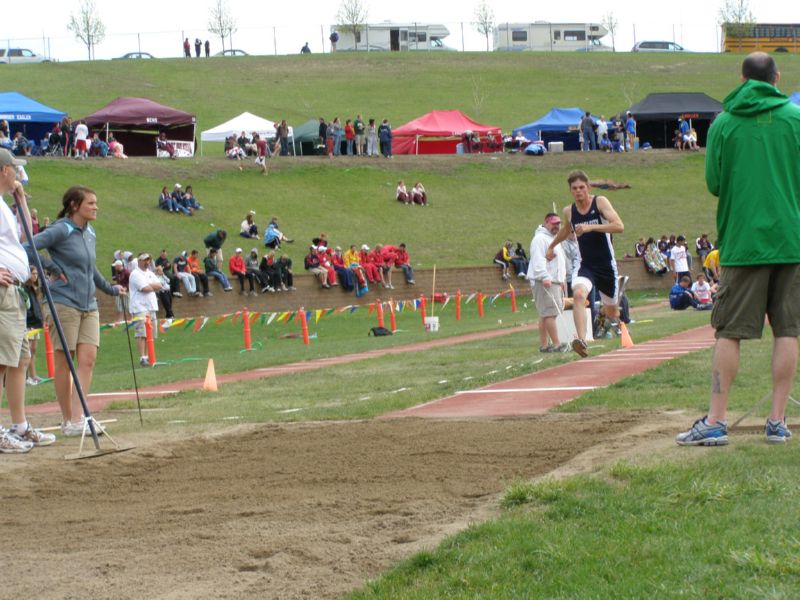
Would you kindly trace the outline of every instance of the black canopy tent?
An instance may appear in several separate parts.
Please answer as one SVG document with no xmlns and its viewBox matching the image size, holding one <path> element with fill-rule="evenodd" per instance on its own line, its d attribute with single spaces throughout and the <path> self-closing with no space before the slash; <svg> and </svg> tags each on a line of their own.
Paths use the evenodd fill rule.
<svg viewBox="0 0 800 600">
<path fill-rule="evenodd" d="M 709 126 L 716 116 L 724 110 L 721 103 L 703 93 L 674 92 L 676 93 L 654 93 L 630 107 L 629 111 L 632 113 L 637 123 L 637 133 L 640 145 L 649 142 L 653 148 L 672 148 L 672 140 L 680 117 L 687 119 L 698 134 L 698 144 L 704 147 Z"/>
</svg>

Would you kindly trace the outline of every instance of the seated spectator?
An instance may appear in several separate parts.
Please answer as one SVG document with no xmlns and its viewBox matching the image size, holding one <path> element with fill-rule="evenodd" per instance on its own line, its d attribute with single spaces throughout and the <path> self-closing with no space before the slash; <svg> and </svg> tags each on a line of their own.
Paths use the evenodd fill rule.
<svg viewBox="0 0 800 600">
<path fill-rule="evenodd" d="M 265 288 L 261 291 L 273 292 L 277 291 L 281 287 L 280 278 L 280 268 L 275 258 L 275 254 L 274 250 L 272 250 L 264 255 L 259 265 L 259 269 L 261 273 L 262 279 L 265 284 Z"/>
<path fill-rule="evenodd" d="M 690 128 L 688 133 L 683 135 L 683 141 L 686 147 L 691 150 L 698 151 L 699 147 L 697 143 L 697 133 L 694 128 Z"/>
<path fill-rule="evenodd" d="M 175 147 L 172 143 L 167 140 L 166 132 L 162 131 L 156 141 L 157 150 L 168 153 L 170 159 L 176 159 Z"/>
<path fill-rule="evenodd" d="M 506 280 L 510 279 L 509 268 L 511 264 L 511 254 L 512 242 L 508 239 L 496 254 L 493 260 L 493 262 L 501 267 L 502 273 L 502 279 Z"/>
<path fill-rule="evenodd" d="M 385 246 L 383 249 L 386 257 L 387 263 L 391 260 L 395 267 L 402 270 L 404 274 L 407 283 L 411 285 L 415 284 L 413 269 L 410 263 L 410 258 L 405 243 L 401 243 L 398 247 L 390 246 Z"/>
<path fill-rule="evenodd" d="M 249 156 L 256 155 L 257 151 L 256 145 L 251 137 L 247 135 L 245 131 L 242 131 L 240 135 L 237 139 L 237 143 L 244 153 Z"/>
<path fill-rule="evenodd" d="M 348 251 L 344 252 L 343 256 L 343 260 L 345 267 L 351 270 L 356 281 L 358 295 L 361 295 L 367 291 L 368 291 L 366 271 L 360 263 L 360 257 L 355 245 L 351 245 Z"/>
<path fill-rule="evenodd" d="M 17 131 L 14 135 L 12 147 L 12 152 L 18 156 L 27 156 L 31 155 L 32 150 L 35 144 L 24 137 L 21 131 Z"/>
<path fill-rule="evenodd" d="M 419 205 L 423 206 L 427 206 L 428 202 L 428 199 L 426 191 L 422 183 L 417 181 L 411 191 L 410 197 L 412 202 Z"/>
<path fill-rule="evenodd" d="M 331 256 L 331 262 L 341 285 L 344 290 L 353 291 L 355 284 L 355 279 L 354 272 L 345 266 L 341 247 L 337 246 L 334 250 Z"/>
<path fill-rule="evenodd" d="M 122 159 L 128 159 L 127 155 L 125 155 L 124 150 L 124 145 L 117 141 L 113 134 L 109 134 L 108 139 L 108 148 L 110 153 L 112 157 Z M 62 147 L 67 148 L 62 143 Z M 62 136 L 63 138 L 63 131 Z"/>
<path fill-rule="evenodd" d="M 665 262 L 669 257 L 669 252 L 671 245 L 668 239 L 667 235 L 662 235 L 657 244 L 658 249 L 664 258 Z"/>
<path fill-rule="evenodd" d="M 212 250 L 216 251 L 218 260 L 224 260 L 221 249 L 227 237 L 227 232 L 222 229 L 217 229 L 216 231 L 209 234 L 203 240 L 205 248 L 207 249 L 207 254 L 210 254 Z"/>
<path fill-rule="evenodd" d="M 95 132 L 92 137 L 91 141 L 90 152 L 94 156 L 99 156 L 103 158 L 108 157 L 109 151 L 109 146 L 106 142 L 102 140 L 97 132 Z"/>
<path fill-rule="evenodd" d="M 237 142 L 236 137 L 232 135 L 225 140 L 224 146 L 224 150 L 226 157 L 232 160 L 243 160 L 246 156 L 244 151 Z"/>
<path fill-rule="evenodd" d="M 167 186 L 163 186 L 158 200 L 158 207 L 163 210 L 170 212 L 178 212 L 175 201 L 170 193 L 167 189 Z"/>
<path fill-rule="evenodd" d="M 232 277 L 236 277 L 239 282 L 241 295 L 245 294 L 244 282 L 247 280 L 249 285 L 249 291 L 250 295 L 256 295 L 255 288 L 255 278 L 252 273 L 248 272 L 246 267 L 241 248 L 236 248 L 235 253 L 229 260 L 229 270 Z"/>
<path fill-rule="evenodd" d="M 165 318 L 170 319 L 174 319 L 174 314 L 172 306 L 172 298 L 173 294 L 170 290 L 170 280 L 166 275 L 162 266 L 159 265 L 155 267 L 155 274 L 162 286 L 159 290 L 156 291 L 157 298 L 161 303 L 165 312 Z"/>
<path fill-rule="evenodd" d="M 183 284 L 189 296 L 199 296 L 203 295 L 197 290 L 197 280 L 193 275 L 189 266 L 187 252 L 183 250 L 173 261 L 173 270 L 175 275 Z"/>
<path fill-rule="evenodd" d="M 316 246 L 310 246 L 308 254 L 305 256 L 304 263 L 305 269 L 315 276 L 322 287 L 327 289 L 331 287 L 327 282 L 328 270 L 321 266 L 318 252 Z"/>
<path fill-rule="evenodd" d="M 253 239 L 259 239 L 258 227 L 257 226 L 254 219 L 256 212 L 251 210 L 242 222 L 240 226 L 240 236 L 244 238 Z"/>
<path fill-rule="evenodd" d="M 529 145 L 532 141 L 527 138 L 520 130 L 513 139 L 513 147 L 519 149 L 523 149 Z"/>
<path fill-rule="evenodd" d="M 529 264 L 528 258 L 526 253 L 520 242 L 516 242 L 516 246 L 511 252 L 511 262 L 515 272 L 519 278 L 526 278 Z"/>
<path fill-rule="evenodd" d="M 696 253 L 701 262 L 705 260 L 706 256 L 714 249 L 714 247 L 709 240 L 707 233 L 702 233 L 700 237 L 697 238 L 695 243 L 696 249 Z"/>
<path fill-rule="evenodd" d="M 702 273 L 697 275 L 697 280 L 691 285 L 691 291 L 699 303 L 703 304 L 712 304 L 712 295 L 714 291 L 706 280 L 704 275 Z"/>
<path fill-rule="evenodd" d="M 599 141 L 599 149 L 608 153 L 613 152 L 613 145 L 606 132 Z"/>
<path fill-rule="evenodd" d="M 217 279 L 223 287 L 223 291 L 229 292 L 233 289 L 229 282 L 226 275 L 220 270 L 220 266 L 221 258 L 218 250 L 210 247 L 208 255 L 204 258 L 204 268 L 207 276 Z"/>
<path fill-rule="evenodd" d="M 154 264 L 157 267 L 161 266 L 164 276 L 168 282 L 171 295 L 175 297 L 183 297 L 179 290 L 179 280 L 174 272 L 172 263 L 169 258 L 166 250 L 162 249 L 158 258 L 155 259 Z"/>
<path fill-rule="evenodd" d="M 297 290 L 293 284 L 292 260 L 288 255 L 284 254 L 279 257 L 278 264 L 282 287 L 283 291 L 290 290 L 292 291 Z"/>
<path fill-rule="evenodd" d="M 200 260 L 199 251 L 193 248 L 187 260 L 189 272 L 195 279 L 196 286 L 198 289 L 202 289 L 203 296 L 207 297 L 214 296 L 209 290 L 209 285 L 208 277 L 201 267 Z"/>
<path fill-rule="evenodd" d="M 673 310 L 684 310 L 690 306 L 700 310 L 704 310 L 712 308 L 712 304 L 702 304 L 698 301 L 690 290 L 691 280 L 688 276 L 684 276 L 670 289 L 669 299 L 670 305 Z"/>
<path fill-rule="evenodd" d="M 323 245 L 319 245 L 317 248 L 317 252 L 319 256 L 320 266 L 326 269 L 327 275 L 327 284 L 332 287 L 339 285 L 336 278 L 336 272 L 331 260 L 331 256 L 332 250 Z"/>
<path fill-rule="evenodd" d="M 202 210 L 203 207 L 195 196 L 193 192 L 193 187 L 189 184 L 185 189 L 183 196 L 183 201 L 185 206 L 194 210 Z"/>
<path fill-rule="evenodd" d="M 394 289 L 392 282 L 392 265 L 386 263 L 386 258 L 383 252 L 383 246 L 380 244 L 376 244 L 373 250 L 369 252 L 368 259 L 372 264 L 374 264 L 380 274 L 381 282 L 384 288 L 389 289 Z"/>
<path fill-rule="evenodd" d="M 373 261 L 369 246 L 365 244 L 360 249 L 358 262 L 359 266 L 363 269 L 369 283 L 383 283 L 383 277 L 380 269 Z M 351 250 L 355 248 L 355 246 L 351 246 Z"/>
<path fill-rule="evenodd" d="M 635 245 L 635 257 L 643 257 L 647 246 L 643 237 L 640 237 Z"/>
<path fill-rule="evenodd" d="M 270 248 L 279 249 L 281 242 L 293 243 L 293 239 L 290 239 L 279 230 L 278 225 L 277 217 L 273 217 L 268 225 L 264 235 L 264 245 Z"/>
<path fill-rule="evenodd" d="M 396 190 L 396 200 L 405 204 L 410 204 L 411 202 L 404 183 L 401 179 L 398 183 Z"/>
<path fill-rule="evenodd" d="M 244 260 L 245 267 L 247 276 L 251 276 L 262 292 L 263 293 L 268 291 L 268 280 L 265 274 L 264 275 L 260 269 L 259 264 L 258 248 L 252 248 L 248 256 Z"/>
<path fill-rule="evenodd" d="M 13 140 L 4 132 L 0 129 L 0 147 L 7 149 L 10 151 L 13 149 Z"/>
</svg>

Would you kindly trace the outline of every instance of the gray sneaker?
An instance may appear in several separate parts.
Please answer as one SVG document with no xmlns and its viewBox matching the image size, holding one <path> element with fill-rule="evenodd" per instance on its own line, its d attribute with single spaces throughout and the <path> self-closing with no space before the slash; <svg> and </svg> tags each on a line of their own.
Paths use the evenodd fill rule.
<svg viewBox="0 0 800 600">
<path fill-rule="evenodd" d="M 553 348 L 552 352 L 559 353 L 566 353 L 570 352 L 571 348 L 570 344 L 566 343 L 563 343 Z"/>
<path fill-rule="evenodd" d="M 785 421 L 774 421 L 768 418 L 765 428 L 765 434 L 768 443 L 784 443 L 792 437 L 792 433 L 788 428 Z"/>
<path fill-rule="evenodd" d="M 61 428 L 62 434 L 66 437 L 78 437 L 82 435 L 85 428 L 87 437 L 92 435 L 85 419 L 81 418 L 81 420 L 75 423 L 69 422 L 65 422 L 61 424 Z M 101 425 L 95 421 L 95 430 L 98 436 L 103 435 L 103 430 Z"/>
<path fill-rule="evenodd" d="M 21 439 L 9 432 L 3 431 L 0 434 L 0 453 L 28 453 L 33 447 L 33 443 Z"/>
<path fill-rule="evenodd" d="M 719 446 L 728 444 L 727 425 L 724 421 L 719 421 L 712 425 L 707 422 L 707 415 L 702 418 L 697 420 L 690 429 L 677 435 L 675 439 L 678 445 L 687 446 Z"/>
<path fill-rule="evenodd" d="M 550 353 L 554 351 L 554 346 L 550 345 L 546 345 L 548 346 L 543 346 L 539 348 L 539 352 L 542 353 Z"/>
</svg>

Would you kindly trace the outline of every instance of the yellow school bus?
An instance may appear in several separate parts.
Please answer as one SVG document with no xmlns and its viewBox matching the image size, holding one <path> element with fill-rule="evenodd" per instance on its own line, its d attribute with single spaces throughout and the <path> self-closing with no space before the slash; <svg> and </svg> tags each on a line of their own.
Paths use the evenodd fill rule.
<svg viewBox="0 0 800 600">
<path fill-rule="evenodd" d="M 774 52 L 787 52 L 796 53 L 800 52 L 800 24 L 744 24 L 724 23 L 722 27 L 722 42 L 721 46 L 723 52 L 740 52 L 747 53 L 755 51 Z"/>
</svg>

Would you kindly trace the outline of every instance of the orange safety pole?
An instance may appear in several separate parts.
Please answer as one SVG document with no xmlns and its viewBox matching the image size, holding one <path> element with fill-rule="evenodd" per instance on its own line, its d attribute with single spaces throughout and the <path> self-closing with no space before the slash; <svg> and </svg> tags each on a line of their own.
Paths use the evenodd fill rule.
<svg viewBox="0 0 800 600">
<path fill-rule="evenodd" d="M 426 300 L 424 295 L 420 295 L 420 308 L 421 318 L 423 325 L 425 324 L 426 314 Z"/>
<path fill-rule="evenodd" d="M 390 327 L 393 334 L 397 329 L 396 325 L 396 321 L 394 305 L 392 298 L 389 302 L 390 316 Z"/>
<path fill-rule="evenodd" d="M 455 316 L 456 321 L 460 321 L 461 317 L 461 292 L 462 291 L 458 290 L 456 295 L 456 299 Z"/>
<path fill-rule="evenodd" d="M 514 286 L 510 286 L 511 296 L 511 309 L 512 313 L 516 313 L 517 311 L 517 307 L 515 291 L 513 287 Z"/>
<path fill-rule="evenodd" d="M 54 378 L 55 373 L 54 362 L 54 350 L 49 330 L 47 323 L 45 323 L 43 329 L 44 329 L 45 351 L 48 378 Z"/>
<path fill-rule="evenodd" d="M 310 342 L 309 340 L 309 336 L 307 320 L 305 309 L 301 307 L 300 312 L 301 329 L 302 333 L 303 341 L 304 345 L 308 346 Z"/>
<path fill-rule="evenodd" d="M 251 335 L 251 329 L 250 322 L 249 313 L 248 309 L 244 308 L 243 311 L 243 326 L 244 344 L 245 350 L 252 350 Z"/>
<path fill-rule="evenodd" d="M 385 328 L 384 319 L 383 303 L 380 301 L 378 301 L 376 306 L 377 314 L 378 327 Z"/>
<path fill-rule="evenodd" d="M 148 356 L 148 360 L 151 366 L 155 366 L 156 362 L 156 357 L 153 333 L 153 327 L 149 313 L 145 318 L 145 325 L 146 343 Z"/>
<path fill-rule="evenodd" d="M 478 291 L 477 298 L 478 314 L 481 319 L 484 315 L 484 311 L 483 300 L 484 298 L 482 293 Z"/>
</svg>

